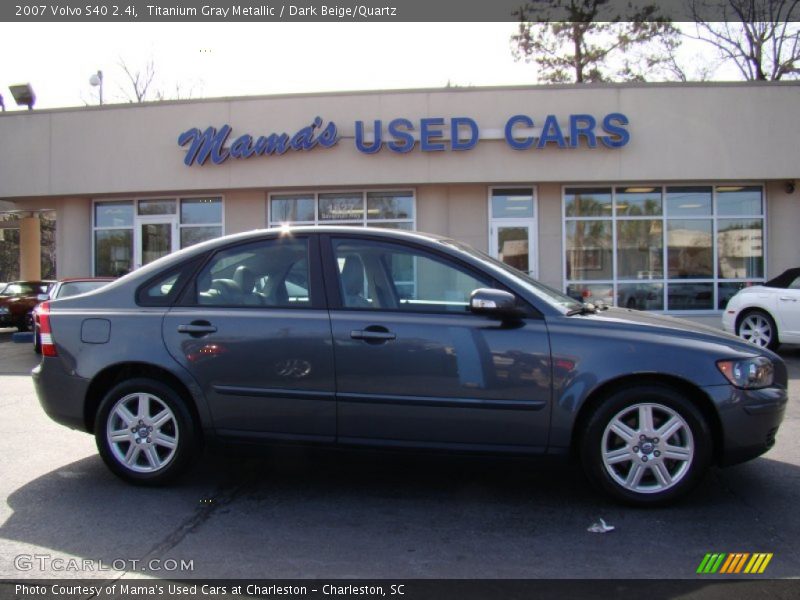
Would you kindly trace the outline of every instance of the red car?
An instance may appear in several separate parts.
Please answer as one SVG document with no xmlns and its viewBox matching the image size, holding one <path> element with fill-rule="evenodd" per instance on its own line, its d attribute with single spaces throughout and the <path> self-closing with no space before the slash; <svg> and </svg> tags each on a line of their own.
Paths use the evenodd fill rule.
<svg viewBox="0 0 800 600">
<path fill-rule="evenodd" d="M 21 331 L 25 331 L 29 328 L 28 315 L 32 308 L 38 304 L 40 294 L 46 294 L 55 281 L 16 281 L 7 284 L 0 294 L 0 327 L 15 327 Z"/>
<path fill-rule="evenodd" d="M 100 288 L 115 279 L 103 276 L 98 278 L 66 278 L 54 283 L 45 297 L 39 297 L 36 306 L 31 310 L 30 319 L 30 324 L 34 334 L 33 339 L 34 350 L 37 354 L 41 354 L 41 341 L 39 331 L 39 327 L 38 314 L 36 310 L 38 303 L 47 300 L 54 300 L 78 295 L 90 292 Z"/>
</svg>

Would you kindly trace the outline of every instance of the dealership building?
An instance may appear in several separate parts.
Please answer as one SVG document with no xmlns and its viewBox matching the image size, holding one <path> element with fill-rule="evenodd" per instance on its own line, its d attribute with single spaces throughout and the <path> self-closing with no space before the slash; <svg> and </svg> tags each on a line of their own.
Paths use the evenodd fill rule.
<svg viewBox="0 0 800 600">
<path fill-rule="evenodd" d="M 739 287 L 766 279 L 800 263 L 800 123 L 800 86 L 796 83 L 696 83 L 465 88 L 264 96 L 0 113 L 0 199 L 7 213 L 16 215 L 20 234 L 21 278 L 39 278 L 40 214 L 56 214 L 57 276 L 119 275 L 198 241 L 232 233 L 287 224 L 345 224 L 432 232 L 464 241 L 576 297 L 688 317 L 717 324 L 726 301 Z"/>
</svg>

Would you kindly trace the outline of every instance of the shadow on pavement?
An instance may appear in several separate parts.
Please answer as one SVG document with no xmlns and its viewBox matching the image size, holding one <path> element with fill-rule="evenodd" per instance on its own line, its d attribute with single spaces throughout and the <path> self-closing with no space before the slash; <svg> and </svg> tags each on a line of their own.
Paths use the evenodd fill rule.
<svg viewBox="0 0 800 600">
<path fill-rule="evenodd" d="M 70 555 L 109 562 L 122 558 L 160 557 L 194 559 L 198 568 L 187 577 L 646 577 L 692 577 L 702 553 L 716 551 L 770 551 L 782 556 L 771 568 L 771 576 L 798 576 L 798 561 L 789 558 L 797 552 L 800 533 L 796 524 L 787 528 L 780 516 L 794 509 L 800 486 L 799 467 L 763 458 L 728 470 L 714 470 L 685 502 L 665 509 L 638 510 L 615 505 L 590 489 L 576 467 L 560 461 L 311 449 L 277 449 L 256 457 L 228 453 L 209 459 L 173 488 L 143 488 L 126 485 L 109 474 L 98 457 L 89 457 L 46 474 L 13 492 L 7 501 L 13 513 L 0 529 L 0 537 Z M 617 528 L 611 535 L 588 534 L 585 529 L 600 516 Z"/>
</svg>

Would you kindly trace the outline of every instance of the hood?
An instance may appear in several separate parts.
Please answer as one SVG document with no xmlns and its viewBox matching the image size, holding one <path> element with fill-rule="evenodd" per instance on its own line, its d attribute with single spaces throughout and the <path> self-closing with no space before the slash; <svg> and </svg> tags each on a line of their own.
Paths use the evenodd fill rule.
<svg viewBox="0 0 800 600">
<path fill-rule="evenodd" d="M 596 322 L 603 322 L 609 325 L 615 325 L 640 331 L 644 329 L 662 335 L 686 338 L 725 345 L 737 353 L 746 353 L 752 355 L 766 355 L 776 359 L 777 355 L 766 349 L 758 347 L 720 329 L 687 320 L 660 314 L 621 308 L 611 307 L 610 309 L 581 317 Z"/>
</svg>

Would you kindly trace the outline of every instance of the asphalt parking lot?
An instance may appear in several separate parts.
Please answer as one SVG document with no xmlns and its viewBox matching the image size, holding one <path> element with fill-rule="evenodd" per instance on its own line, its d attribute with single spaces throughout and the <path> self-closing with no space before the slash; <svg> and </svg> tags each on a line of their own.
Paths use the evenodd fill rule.
<svg viewBox="0 0 800 600">
<path fill-rule="evenodd" d="M 28 373 L 37 360 L 28 344 L 12 344 L 10 332 L 0 333 L 0 493 L 0 578 L 85 577 L 107 579 L 149 576 L 221 578 L 691 578 L 707 552 L 774 552 L 765 577 L 800 577 L 800 406 L 800 348 L 782 350 L 792 376 L 790 405 L 775 448 L 762 458 L 729 469 L 713 469 L 689 500 L 670 508 L 642 510 L 618 506 L 589 488 L 576 466 L 554 461 L 317 450 L 279 450 L 257 456 L 235 454 L 206 458 L 174 488 L 141 489 L 121 483 L 103 466 L 90 436 L 58 426 L 42 414 Z M 601 518 L 616 528 L 607 534 L 589 533 L 586 528 Z"/>
</svg>

